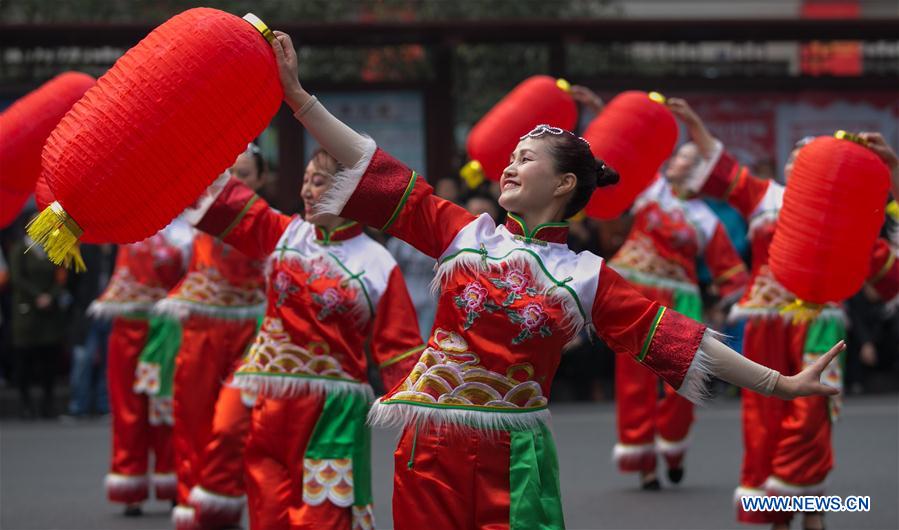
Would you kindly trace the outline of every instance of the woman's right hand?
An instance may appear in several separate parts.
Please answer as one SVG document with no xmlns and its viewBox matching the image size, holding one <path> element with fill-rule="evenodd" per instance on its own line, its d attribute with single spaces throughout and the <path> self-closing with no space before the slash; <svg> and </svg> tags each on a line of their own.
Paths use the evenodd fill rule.
<svg viewBox="0 0 899 530">
<path fill-rule="evenodd" d="M 690 136 L 692 141 L 696 144 L 700 151 L 703 158 L 709 158 L 715 149 L 716 142 L 715 139 L 707 129 L 703 121 L 687 102 L 687 101 L 681 98 L 668 98 L 666 104 L 671 112 L 684 123 Z"/>
<path fill-rule="evenodd" d="M 274 31 L 275 39 L 271 42 L 279 70 L 279 75 L 284 94 L 284 99 L 295 113 L 311 96 L 302 88 L 298 78 L 298 58 L 290 36 L 280 31 Z"/>
</svg>

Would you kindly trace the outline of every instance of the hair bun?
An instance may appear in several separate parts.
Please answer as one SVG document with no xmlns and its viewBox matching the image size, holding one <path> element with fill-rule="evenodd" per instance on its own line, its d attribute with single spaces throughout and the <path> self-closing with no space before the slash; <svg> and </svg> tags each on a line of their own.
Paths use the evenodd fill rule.
<svg viewBox="0 0 899 530">
<path fill-rule="evenodd" d="M 618 183 L 620 179 L 618 172 L 606 164 L 602 160 L 598 159 L 596 161 L 597 185 L 598 187 L 602 187 L 612 185 Z"/>
</svg>

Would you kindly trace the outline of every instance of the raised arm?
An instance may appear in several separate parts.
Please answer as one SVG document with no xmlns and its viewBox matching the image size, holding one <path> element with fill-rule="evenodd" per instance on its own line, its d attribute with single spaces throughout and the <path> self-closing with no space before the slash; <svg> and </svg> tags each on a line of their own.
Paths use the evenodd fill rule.
<svg viewBox="0 0 899 530">
<path fill-rule="evenodd" d="M 668 101 L 669 108 L 686 126 L 691 139 L 699 149 L 701 159 L 690 175 L 683 182 L 673 183 L 680 193 L 687 196 L 700 194 L 727 201 L 733 207 L 748 221 L 757 213 L 774 207 L 779 208 L 779 202 L 783 192 L 783 187 L 773 181 L 753 176 L 746 167 L 741 165 L 724 148 L 721 142 L 712 136 L 702 121 L 685 100 L 671 97 Z"/>
<path fill-rule="evenodd" d="M 423 178 L 384 151 L 378 148 L 373 140 L 358 133 L 329 113 L 318 100 L 303 89 L 297 77 L 297 57 L 289 36 L 281 32 L 275 32 L 276 38 L 272 44 L 278 64 L 286 101 L 293 110 L 295 116 L 309 132 L 340 164 L 341 168 L 334 177 L 331 187 L 316 205 L 313 216 L 328 213 L 355 220 L 389 233 L 409 243 L 431 257 L 438 258 L 449 245 L 461 228 L 473 221 L 474 217 L 457 205 L 433 195 L 433 190 Z"/>
<path fill-rule="evenodd" d="M 867 147 L 876 153 L 887 165 L 891 171 L 891 192 L 894 200 L 899 201 L 899 157 L 891 147 L 887 143 L 881 134 L 876 132 L 863 132 L 858 135 L 867 142 Z"/>
</svg>

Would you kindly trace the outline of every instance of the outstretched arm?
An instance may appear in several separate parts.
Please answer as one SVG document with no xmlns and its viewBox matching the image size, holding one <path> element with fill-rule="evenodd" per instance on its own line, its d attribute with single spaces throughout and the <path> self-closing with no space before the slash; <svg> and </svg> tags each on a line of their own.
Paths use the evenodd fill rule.
<svg viewBox="0 0 899 530">
<path fill-rule="evenodd" d="M 461 207 L 433 195 L 433 190 L 423 178 L 376 146 L 372 139 L 361 135 L 329 113 L 316 99 L 303 89 L 297 77 L 297 57 L 289 35 L 275 31 L 276 38 L 272 44 L 278 64 L 286 102 L 295 111 L 294 115 L 317 141 L 338 161 L 341 167 L 333 179 L 331 187 L 317 203 L 310 219 L 314 220 L 316 215 L 328 213 L 355 220 L 389 233 L 407 242 L 431 257 L 438 258 L 450 244 L 459 231 L 474 220 L 473 216 Z"/>
<path fill-rule="evenodd" d="M 602 267 L 592 314 L 593 325 L 599 337 L 617 353 L 630 355 L 662 378 L 686 398 L 698 403 L 708 396 L 708 383 L 711 375 L 733 384 L 764 394 L 786 399 L 808 395 L 834 395 L 838 390 L 820 383 L 820 375 L 829 362 L 845 347 L 841 341 L 814 364 L 795 376 L 785 376 L 774 370 L 747 359 L 717 340 L 705 326 L 647 299 L 610 268 Z"/>
</svg>

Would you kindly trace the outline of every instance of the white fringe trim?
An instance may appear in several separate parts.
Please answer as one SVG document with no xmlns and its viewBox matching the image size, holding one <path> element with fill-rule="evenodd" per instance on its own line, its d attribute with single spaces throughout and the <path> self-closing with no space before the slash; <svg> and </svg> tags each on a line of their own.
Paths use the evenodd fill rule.
<svg viewBox="0 0 899 530">
<path fill-rule="evenodd" d="M 367 422 L 371 426 L 390 428 L 411 425 L 442 427 L 457 427 L 461 429 L 472 428 L 484 430 L 516 431 L 531 430 L 550 421 L 551 415 L 547 408 L 530 412 L 510 413 L 475 410 L 466 410 L 412 405 L 404 403 L 383 404 L 380 398 L 374 402 L 369 412 Z"/>
<path fill-rule="evenodd" d="M 342 168 L 337 171 L 332 179 L 330 187 L 321 197 L 312 210 L 312 216 L 324 214 L 340 215 L 349 199 L 355 191 L 366 171 L 377 148 L 375 141 L 368 136 L 364 136 L 362 142 L 363 155 L 355 165 L 349 168 Z"/>
<path fill-rule="evenodd" d="M 764 489 L 743 487 L 744 486 L 739 486 L 734 490 L 733 499 L 734 504 L 738 507 L 742 507 L 741 498 L 744 497 L 758 497 L 766 495 Z"/>
<path fill-rule="evenodd" d="M 149 488 L 150 480 L 146 475 L 126 475 L 114 473 L 109 473 L 105 476 L 104 483 L 104 487 L 107 492 L 127 493 L 139 491 L 143 491 Z"/>
<path fill-rule="evenodd" d="M 178 505 L 174 507 L 172 514 L 172 521 L 175 525 L 176 529 L 183 528 L 191 528 L 195 523 L 195 509 L 188 506 Z"/>
<path fill-rule="evenodd" d="M 699 163 L 692 171 L 684 183 L 684 187 L 691 192 L 698 193 L 703 187 L 707 181 L 712 171 L 719 161 L 724 151 L 722 142 L 715 138 L 713 150 L 709 158 L 701 158 Z"/>
<path fill-rule="evenodd" d="M 154 303 L 152 302 L 107 302 L 98 300 L 91 303 L 87 311 L 88 316 L 98 319 L 110 320 L 119 317 L 131 315 L 138 313 L 151 313 Z"/>
<path fill-rule="evenodd" d="M 210 305 L 177 298 L 165 298 L 154 305 L 152 311 L 154 315 L 167 316 L 182 321 L 193 315 L 229 320 L 253 320 L 265 314 L 266 302 L 250 306 L 242 306 L 234 307 Z"/>
<path fill-rule="evenodd" d="M 462 270 L 474 275 L 479 275 L 483 273 L 501 271 L 504 265 L 512 269 L 518 268 L 536 283 L 535 288 L 547 298 L 549 303 L 562 305 L 564 318 L 559 324 L 568 337 L 574 338 L 583 328 L 587 322 L 581 313 L 576 300 L 567 289 L 558 286 L 547 278 L 539 264 L 533 262 L 535 258 L 530 254 L 525 252 L 515 252 L 505 261 L 488 260 L 486 266 L 481 255 L 473 252 L 462 252 L 450 260 L 436 267 L 434 277 L 431 284 L 431 291 L 436 297 L 449 280 Z"/>
<path fill-rule="evenodd" d="M 786 321 L 791 319 L 795 316 L 793 312 L 782 312 L 780 308 L 776 307 L 748 307 L 737 304 L 731 307 L 728 318 L 729 323 L 735 323 L 741 320 L 759 318 L 781 318 Z M 814 320 L 837 319 L 844 325 L 848 325 L 848 318 L 844 310 L 834 307 L 825 307 Z"/>
<path fill-rule="evenodd" d="M 703 349 L 700 342 L 700 347 L 696 352 L 688 370 L 681 385 L 676 392 L 696 405 L 702 405 L 712 397 L 711 386 L 712 369 L 711 360 L 708 353 Z M 719 333 L 707 328 L 705 333 L 703 339 L 712 338 L 719 340 L 725 336 Z"/>
<path fill-rule="evenodd" d="M 783 495 L 823 495 L 826 489 L 827 484 L 826 480 L 820 483 L 806 486 L 799 486 L 786 483 L 779 479 L 773 476 L 769 476 L 764 485 L 766 493 L 773 493 Z"/>
<path fill-rule="evenodd" d="M 623 462 L 638 462 L 644 457 L 655 453 L 655 444 L 627 445 L 629 444 L 616 443 L 612 452 L 612 462 L 619 465 Z"/>
<path fill-rule="evenodd" d="M 287 399 L 309 394 L 315 394 L 323 396 L 345 393 L 355 394 L 370 400 L 374 399 L 374 392 L 371 386 L 367 383 L 299 377 L 256 374 L 244 374 L 236 372 L 229 386 L 274 399 Z"/>
<path fill-rule="evenodd" d="M 167 473 L 163 474 L 159 473 L 153 473 L 151 476 L 151 482 L 154 487 L 165 487 L 172 488 L 177 487 L 177 475 L 174 473 Z"/>
<path fill-rule="evenodd" d="M 751 217 L 747 229 L 747 241 L 752 239 L 756 236 L 756 231 L 768 225 L 777 221 L 779 214 L 779 209 L 771 209 L 767 210 L 761 211 Z"/>
<path fill-rule="evenodd" d="M 690 440 L 688 436 L 679 441 L 670 441 L 665 439 L 660 436 L 656 436 L 655 441 L 655 448 L 657 453 L 667 456 L 680 456 L 686 453 L 686 452 L 690 446 Z"/>
<path fill-rule="evenodd" d="M 240 514 L 246 503 L 246 496 L 234 497 L 217 494 L 205 489 L 200 486 L 194 486 L 190 491 L 188 501 L 194 508 L 199 507 L 202 512 L 208 511 L 224 515 L 231 515 L 236 516 Z"/>
<path fill-rule="evenodd" d="M 179 216 L 183 220 L 192 226 L 196 226 L 200 222 L 219 196 L 230 179 L 230 170 L 226 170 L 215 179 L 203 192 L 193 205 L 186 208 Z"/>
</svg>

